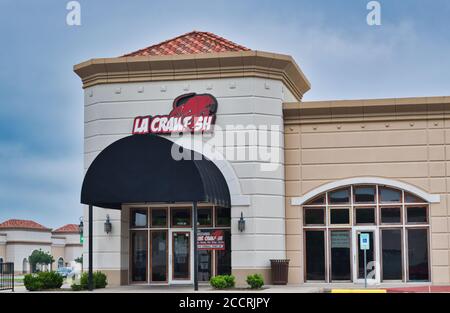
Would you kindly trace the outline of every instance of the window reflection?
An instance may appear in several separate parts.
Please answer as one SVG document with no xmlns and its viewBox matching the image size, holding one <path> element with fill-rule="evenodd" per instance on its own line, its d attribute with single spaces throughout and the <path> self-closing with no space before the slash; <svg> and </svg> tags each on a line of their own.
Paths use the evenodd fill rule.
<svg viewBox="0 0 450 313">
<path fill-rule="evenodd" d="M 349 201 L 350 197 L 350 189 L 348 188 L 344 188 L 346 189 L 341 189 L 330 192 L 329 193 L 329 200 L 330 204 L 345 204 L 351 202 Z"/>
<path fill-rule="evenodd" d="M 375 187 L 373 186 L 359 186 L 354 188 L 354 193 L 355 203 L 374 203 L 375 201 Z"/>
<path fill-rule="evenodd" d="M 380 194 L 381 202 L 385 202 L 383 203 L 390 202 L 401 202 L 401 191 L 395 189 L 384 187 L 380 187 L 379 190 L 380 190 Z"/>
</svg>

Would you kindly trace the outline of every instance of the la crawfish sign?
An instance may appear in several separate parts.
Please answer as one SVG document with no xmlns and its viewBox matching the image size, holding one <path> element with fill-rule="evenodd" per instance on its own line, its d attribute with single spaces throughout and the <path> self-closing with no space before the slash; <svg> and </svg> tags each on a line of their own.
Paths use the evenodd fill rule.
<svg viewBox="0 0 450 313">
<path fill-rule="evenodd" d="M 209 231 L 200 231 L 197 235 L 197 244 L 198 250 L 225 250 L 224 234 L 224 230 L 213 230 Z"/>
<path fill-rule="evenodd" d="M 218 105 L 216 98 L 209 94 L 202 94 L 190 93 L 179 96 L 174 100 L 172 110 L 168 115 L 142 116 L 136 117 L 133 124 L 132 134 L 165 134 L 185 132 L 209 132 L 214 124 Z"/>
</svg>

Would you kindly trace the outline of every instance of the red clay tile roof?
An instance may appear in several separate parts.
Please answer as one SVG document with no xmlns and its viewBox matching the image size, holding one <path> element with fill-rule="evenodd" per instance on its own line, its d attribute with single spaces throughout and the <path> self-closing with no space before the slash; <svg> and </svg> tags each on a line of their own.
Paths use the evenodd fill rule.
<svg viewBox="0 0 450 313">
<path fill-rule="evenodd" d="M 46 230 L 52 230 L 42 225 L 30 220 L 29 220 L 10 219 L 0 224 L 0 229 L 25 229 Z"/>
<path fill-rule="evenodd" d="M 124 55 L 124 57 L 141 56 L 177 55 L 186 54 L 194 54 L 207 53 L 222 52 L 245 51 L 249 51 L 250 49 L 232 42 L 209 32 L 192 31 L 183 35 L 170 39 L 158 44 Z"/>
<path fill-rule="evenodd" d="M 79 225 L 75 224 L 67 224 L 53 231 L 53 233 L 79 233 Z"/>
</svg>

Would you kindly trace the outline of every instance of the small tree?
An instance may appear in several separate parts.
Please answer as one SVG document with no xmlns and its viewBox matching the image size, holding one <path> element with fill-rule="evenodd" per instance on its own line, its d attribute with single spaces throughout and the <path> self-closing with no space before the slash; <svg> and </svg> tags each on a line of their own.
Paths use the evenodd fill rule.
<svg viewBox="0 0 450 313">
<path fill-rule="evenodd" d="M 33 273 L 36 272 L 36 266 L 39 264 L 47 265 L 51 264 L 55 261 L 52 255 L 47 252 L 42 251 L 42 249 L 38 249 L 40 250 L 34 250 L 28 259 L 31 269 Z"/>
</svg>

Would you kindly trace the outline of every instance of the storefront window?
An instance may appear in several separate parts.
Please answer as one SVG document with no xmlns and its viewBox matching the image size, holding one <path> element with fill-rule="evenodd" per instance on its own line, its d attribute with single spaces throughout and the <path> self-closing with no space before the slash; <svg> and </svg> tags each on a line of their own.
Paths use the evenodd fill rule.
<svg viewBox="0 0 450 313">
<path fill-rule="evenodd" d="M 325 209 L 323 208 L 304 208 L 304 220 L 305 226 L 324 225 L 325 225 Z"/>
<path fill-rule="evenodd" d="M 429 268 L 428 261 L 429 263 L 428 248 L 428 229 L 420 229 L 412 228 L 408 230 L 408 265 L 409 281 L 429 281 Z"/>
<path fill-rule="evenodd" d="M 397 202 L 401 202 L 402 200 L 401 201 L 402 196 L 401 195 L 401 191 L 399 190 L 394 189 L 385 187 L 381 187 L 379 188 L 380 192 L 380 201 L 383 203 Z"/>
<path fill-rule="evenodd" d="M 209 227 L 212 226 L 212 208 L 198 208 L 197 213 L 198 211 L 198 225 L 202 227 L 203 226 Z"/>
<path fill-rule="evenodd" d="M 346 204 L 350 202 L 350 189 L 348 188 L 343 188 L 345 189 L 341 189 L 333 191 L 328 193 L 329 197 L 329 203 L 332 204 Z"/>
<path fill-rule="evenodd" d="M 183 208 L 171 208 L 171 213 L 172 227 L 190 227 L 191 225 L 191 209 Z"/>
<path fill-rule="evenodd" d="M 355 221 L 356 225 L 362 225 L 375 224 L 375 208 L 356 208 L 355 211 Z"/>
<path fill-rule="evenodd" d="M 322 195 L 318 197 L 317 197 L 312 200 L 311 200 L 306 204 L 309 205 L 320 205 L 325 204 L 325 197 L 326 196 Z"/>
<path fill-rule="evenodd" d="M 325 231 L 305 231 L 305 242 L 306 264 L 306 281 L 323 281 L 326 279 L 325 274 Z"/>
<path fill-rule="evenodd" d="M 381 210 L 381 223 L 384 224 L 400 224 L 401 222 L 401 208 L 399 207 L 383 207 L 379 210 Z"/>
<path fill-rule="evenodd" d="M 172 259 L 173 279 L 178 280 L 183 280 L 190 279 L 190 264 L 191 260 L 190 245 L 190 233 L 186 232 L 173 232 L 172 235 Z"/>
<path fill-rule="evenodd" d="M 148 224 L 147 213 L 147 209 L 131 209 L 131 228 L 146 228 Z"/>
<path fill-rule="evenodd" d="M 163 208 L 152 208 L 151 211 L 151 226 L 155 228 L 162 228 L 167 227 L 167 209 Z"/>
<path fill-rule="evenodd" d="M 407 220 L 408 224 L 416 224 L 427 223 L 428 220 L 427 215 L 427 207 L 407 207 Z"/>
<path fill-rule="evenodd" d="M 212 275 L 212 266 L 211 268 L 212 262 L 212 251 L 206 250 L 200 250 L 199 252 L 198 261 L 199 259 L 198 268 L 198 277 L 199 281 L 209 281 Z"/>
<path fill-rule="evenodd" d="M 405 196 L 404 194 L 405 199 L 405 203 L 426 203 L 426 201 L 412 194 L 405 192 Z"/>
<path fill-rule="evenodd" d="M 382 269 L 383 267 L 382 276 L 383 274 L 382 280 L 402 280 L 403 275 L 402 274 L 402 229 L 384 229 L 381 231 L 382 243 Z"/>
<path fill-rule="evenodd" d="M 231 211 L 229 208 L 217 207 L 215 208 L 216 214 L 216 222 L 215 220 L 216 227 L 227 227 L 231 226 Z"/>
<path fill-rule="evenodd" d="M 375 283 L 383 281 L 430 281 L 429 273 L 430 269 L 428 245 L 429 221 L 429 204 L 419 197 L 405 191 L 386 186 L 372 185 L 356 185 L 329 191 L 314 197 L 314 201 L 308 201 L 303 207 L 304 237 L 304 253 L 305 281 L 351 281 L 360 283 L 364 278 L 364 254 L 360 247 L 360 239 L 362 234 L 369 237 L 369 249 L 367 250 L 368 272 L 374 269 L 375 277 L 371 278 Z M 329 199 L 324 204 L 319 199 Z"/>
<path fill-rule="evenodd" d="M 148 231 L 132 231 L 131 234 L 131 253 L 132 261 L 131 259 L 132 267 L 132 271 L 131 278 L 133 282 L 143 282 L 147 281 L 147 241 Z"/>
<path fill-rule="evenodd" d="M 375 202 L 375 198 L 376 188 L 373 186 L 358 186 L 354 188 L 354 199 L 355 203 L 373 203 Z"/>
<path fill-rule="evenodd" d="M 231 231 L 229 230 L 225 230 L 224 232 L 225 246 L 225 250 L 217 251 L 216 252 L 216 275 L 230 275 L 231 273 Z"/>
<path fill-rule="evenodd" d="M 343 208 L 331 208 L 330 211 L 330 224 L 335 225 L 346 225 L 350 224 L 350 216 L 349 209 L 347 208 L 341 209 Z"/>
<path fill-rule="evenodd" d="M 167 231 L 151 231 L 151 282 L 163 282 L 167 281 L 167 251 L 168 247 L 167 236 Z"/>
</svg>

